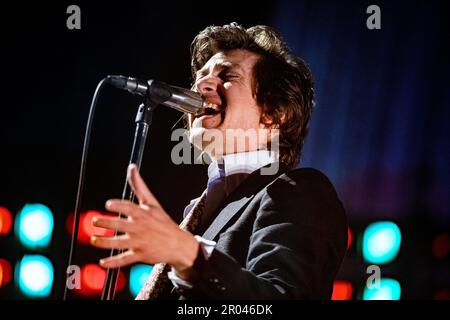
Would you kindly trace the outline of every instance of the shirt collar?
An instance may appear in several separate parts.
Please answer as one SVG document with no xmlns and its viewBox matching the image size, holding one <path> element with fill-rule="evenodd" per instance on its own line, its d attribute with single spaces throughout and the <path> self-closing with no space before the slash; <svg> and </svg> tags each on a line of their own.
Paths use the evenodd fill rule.
<svg viewBox="0 0 450 320">
<path fill-rule="evenodd" d="M 231 174 L 245 173 L 249 174 L 258 169 L 268 164 L 276 161 L 274 153 L 267 150 L 257 150 L 255 151 L 243 152 L 224 155 L 222 158 L 213 161 L 208 168 L 208 180 L 213 180 L 222 177 L 233 175 Z"/>
</svg>

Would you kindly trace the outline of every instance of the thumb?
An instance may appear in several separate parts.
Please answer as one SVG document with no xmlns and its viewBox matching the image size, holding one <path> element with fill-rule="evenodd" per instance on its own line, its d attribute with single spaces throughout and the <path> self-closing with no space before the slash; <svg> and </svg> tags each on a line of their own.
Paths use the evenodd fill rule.
<svg viewBox="0 0 450 320">
<path fill-rule="evenodd" d="M 132 163 L 128 166 L 127 175 L 127 179 L 130 186 L 132 190 L 138 198 L 139 204 L 143 204 L 152 206 L 156 206 L 160 207 L 159 203 L 152 193 L 151 193 L 141 176 L 136 165 Z"/>
</svg>

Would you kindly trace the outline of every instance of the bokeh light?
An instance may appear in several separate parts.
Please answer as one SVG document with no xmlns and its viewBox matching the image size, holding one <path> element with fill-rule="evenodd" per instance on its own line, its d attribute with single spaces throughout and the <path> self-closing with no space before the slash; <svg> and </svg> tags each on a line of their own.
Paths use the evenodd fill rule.
<svg viewBox="0 0 450 320">
<path fill-rule="evenodd" d="M 353 234 L 349 226 L 347 231 L 348 235 L 347 248 L 347 250 L 349 250 L 352 244 L 353 240 Z"/>
<path fill-rule="evenodd" d="M 332 301 L 333 300 L 351 300 L 353 292 L 353 287 L 351 283 L 347 281 L 343 280 L 336 280 L 333 285 Z"/>
<path fill-rule="evenodd" d="M 131 267 L 130 272 L 129 289 L 133 297 L 137 295 L 144 285 L 146 281 L 152 270 L 152 266 L 144 264 L 136 264 Z"/>
<path fill-rule="evenodd" d="M 0 288 L 3 287 L 7 286 L 10 281 L 12 277 L 12 270 L 11 265 L 8 261 L 4 259 L 0 259 Z"/>
<path fill-rule="evenodd" d="M 3 207 L 0 207 L 0 235 L 4 234 L 4 235 L 8 234 L 11 228 L 13 219 L 12 220 L 12 216 L 10 212 L 7 208 Z"/>
<path fill-rule="evenodd" d="M 92 221 L 94 217 L 107 217 L 112 215 L 101 214 L 103 213 L 94 210 L 90 210 L 80 214 L 80 220 L 77 240 L 82 243 L 88 244 L 91 236 L 93 235 L 102 236 L 114 236 L 114 230 L 106 229 L 93 226 Z M 66 224 L 67 231 L 71 234 L 73 233 L 73 228 L 74 214 L 72 213 L 67 217 Z"/>
<path fill-rule="evenodd" d="M 106 269 L 101 268 L 98 264 L 85 264 L 81 269 L 81 289 L 77 291 L 82 295 L 88 296 L 92 295 L 96 295 L 100 294 L 103 288 L 106 276 Z M 116 290 L 121 291 L 125 286 L 125 277 L 122 271 L 120 270 Z"/>
<path fill-rule="evenodd" d="M 18 263 L 16 266 L 17 269 L 16 274 L 16 281 L 18 284 L 20 291 L 27 296 L 32 297 L 48 297 L 50 294 L 52 289 L 54 274 L 54 269 L 51 261 L 43 255 L 25 255 Z"/>
<path fill-rule="evenodd" d="M 54 221 L 52 212 L 48 207 L 42 204 L 26 204 L 16 217 L 15 230 L 17 236 L 22 245 L 28 248 L 34 249 L 48 246 L 50 242 L 52 234 Z"/>
<path fill-rule="evenodd" d="M 433 241 L 432 248 L 432 252 L 434 257 L 438 259 L 443 259 L 449 255 L 450 249 L 450 238 L 448 234 L 446 233 L 441 233 L 436 236 Z"/>
<path fill-rule="evenodd" d="M 376 222 L 369 225 L 364 232 L 362 246 L 362 252 L 364 260 L 370 263 L 377 264 L 384 264 L 390 262 L 398 255 L 401 243 L 401 232 L 399 228 L 395 223 L 388 221 L 382 221 L 380 222 Z"/>
<path fill-rule="evenodd" d="M 379 280 L 379 288 L 374 287 L 370 288 L 366 287 L 364 289 L 363 296 L 363 300 L 400 300 L 401 296 L 401 285 L 397 280 L 389 278 L 383 278 Z"/>
</svg>

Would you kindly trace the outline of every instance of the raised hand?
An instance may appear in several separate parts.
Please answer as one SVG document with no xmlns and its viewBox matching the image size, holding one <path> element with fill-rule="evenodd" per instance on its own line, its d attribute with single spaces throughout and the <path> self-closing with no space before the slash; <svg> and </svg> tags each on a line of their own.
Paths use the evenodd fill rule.
<svg viewBox="0 0 450 320">
<path fill-rule="evenodd" d="M 119 236 L 107 237 L 92 236 L 90 241 L 93 246 L 106 249 L 127 249 L 123 253 L 100 260 L 100 266 L 107 268 L 117 268 L 139 262 L 154 264 L 161 262 L 169 263 L 180 274 L 186 273 L 192 266 L 199 250 L 199 244 L 191 233 L 180 229 L 162 207 L 146 185 L 134 164 L 129 165 L 127 175 L 128 182 L 139 201 L 139 205 L 127 200 L 111 199 L 106 202 L 106 209 L 110 211 L 123 214 L 127 218 L 107 217 L 94 219 L 93 224 L 98 227 L 118 230 L 125 234 Z"/>
</svg>

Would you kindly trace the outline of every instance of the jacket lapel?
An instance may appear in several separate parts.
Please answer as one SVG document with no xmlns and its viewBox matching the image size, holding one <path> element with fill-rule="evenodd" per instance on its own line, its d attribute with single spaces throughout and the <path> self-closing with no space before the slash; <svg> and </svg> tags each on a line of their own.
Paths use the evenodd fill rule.
<svg viewBox="0 0 450 320">
<path fill-rule="evenodd" d="M 205 232 L 202 237 L 208 240 L 213 240 L 220 232 L 223 228 L 233 217 L 235 215 L 252 199 L 253 199 L 254 195 L 243 198 L 239 200 L 229 203 L 221 210 L 219 214 Z"/>
</svg>

